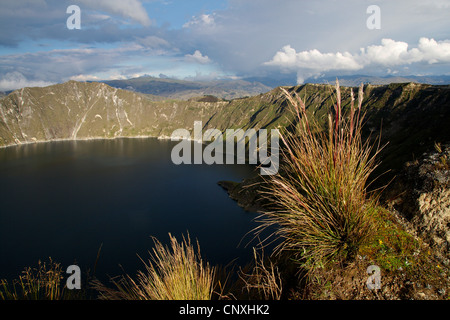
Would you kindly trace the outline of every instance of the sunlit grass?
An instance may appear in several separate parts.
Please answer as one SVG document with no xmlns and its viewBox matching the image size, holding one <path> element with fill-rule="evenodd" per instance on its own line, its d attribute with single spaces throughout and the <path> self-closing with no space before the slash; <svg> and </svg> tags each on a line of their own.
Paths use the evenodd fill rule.
<svg viewBox="0 0 450 320">
<path fill-rule="evenodd" d="M 116 279 L 112 279 L 113 289 L 107 287 L 98 281 L 93 282 L 95 289 L 99 291 L 101 299 L 114 300 L 210 300 L 212 296 L 213 290 L 214 268 L 210 267 L 208 263 L 203 263 L 200 254 L 200 249 L 197 242 L 197 254 L 189 238 L 185 238 L 179 243 L 176 238 L 169 234 L 170 238 L 170 248 L 164 245 L 156 239 L 151 261 L 150 259 L 147 264 L 143 261 L 145 267 L 145 271 L 139 271 L 135 280 L 129 274 Z"/>
<path fill-rule="evenodd" d="M 376 206 L 376 198 L 370 195 L 367 188 L 369 177 L 376 167 L 376 156 L 379 151 L 361 137 L 364 115 L 361 109 L 363 97 L 363 86 L 359 87 L 357 107 L 353 104 L 355 99 L 352 90 L 350 110 L 344 112 L 341 103 L 341 89 L 336 81 L 336 102 L 333 110 L 328 114 L 328 129 L 322 130 L 314 118 L 310 119 L 307 114 L 307 109 L 303 101 L 294 91 L 293 95 L 283 88 L 280 88 L 294 109 L 298 123 L 293 124 L 296 130 L 284 130 L 281 135 L 283 145 L 280 172 L 267 178 L 268 188 L 265 192 L 266 196 L 273 200 L 275 208 L 262 214 L 262 228 L 274 226 L 274 235 L 282 241 L 275 250 L 280 251 L 290 251 L 311 270 L 317 267 L 326 265 L 332 262 L 343 262 L 354 257 L 361 245 L 367 242 L 377 231 L 373 216 Z"/>
<path fill-rule="evenodd" d="M 62 286 L 61 282 L 63 278 L 63 272 L 59 263 L 55 263 L 50 259 L 49 263 L 39 261 L 36 268 L 27 267 L 18 278 L 9 282 L 5 279 L 0 280 L 0 298 L 3 300 L 59 300 L 64 298 L 64 286 Z"/>
</svg>

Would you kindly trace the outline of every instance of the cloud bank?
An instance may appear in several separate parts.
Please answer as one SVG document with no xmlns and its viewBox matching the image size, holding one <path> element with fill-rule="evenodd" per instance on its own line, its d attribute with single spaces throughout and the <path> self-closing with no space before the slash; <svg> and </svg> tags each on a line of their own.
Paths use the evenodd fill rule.
<svg viewBox="0 0 450 320">
<path fill-rule="evenodd" d="M 429 64 L 450 63 L 450 40 L 438 41 L 424 37 L 419 39 L 417 47 L 409 49 L 408 43 L 385 38 L 381 40 L 381 45 L 370 45 L 365 48 L 361 48 L 359 53 L 354 54 L 347 52 L 323 53 L 316 49 L 298 52 L 289 45 L 285 46 L 275 54 L 271 60 L 264 63 L 263 65 L 279 68 L 285 72 L 290 71 L 297 71 L 297 83 L 302 83 L 307 78 L 313 76 L 317 76 L 326 71 L 354 71 L 369 68 L 380 67 L 385 68 L 403 66 L 414 64 Z"/>
</svg>

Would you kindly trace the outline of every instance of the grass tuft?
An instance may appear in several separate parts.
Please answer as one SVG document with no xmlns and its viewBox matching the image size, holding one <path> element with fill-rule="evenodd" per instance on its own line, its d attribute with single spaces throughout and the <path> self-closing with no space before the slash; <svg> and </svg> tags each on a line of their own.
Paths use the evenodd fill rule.
<svg viewBox="0 0 450 320">
<path fill-rule="evenodd" d="M 63 272 L 59 263 L 55 263 L 50 259 L 49 263 L 38 261 L 38 266 L 34 268 L 27 267 L 18 278 L 9 282 L 5 279 L 0 279 L 0 300 L 60 300 L 64 298 L 64 288 L 61 284 L 63 277 Z"/>
<path fill-rule="evenodd" d="M 376 155 L 380 151 L 361 138 L 364 115 L 361 109 L 363 97 L 363 84 L 359 89 L 357 106 L 352 89 L 351 96 L 350 110 L 344 111 L 341 105 L 341 92 L 338 81 L 336 81 L 336 102 L 332 111 L 328 115 L 328 128 L 323 130 L 314 118 L 310 119 L 307 114 L 307 109 L 303 101 L 295 92 L 291 94 L 283 88 L 281 89 L 294 110 L 297 123 L 292 123 L 293 130 L 284 130 L 280 135 L 283 143 L 280 173 L 267 178 L 268 189 L 264 192 L 265 196 L 271 199 L 275 207 L 261 215 L 262 222 L 261 229 L 275 226 L 274 236 L 282 240 L 276 248 L 276 252 L 289 251 L 310 270 L 335 262 L 344 262 L 353 258 L 361 246 L 369 240 L 376 232 L 373 216 L 377 200 L 367 189 L 369 177 L 376 167 Z"/>
<path fill-rule="evenodd" d="M 183 242 L 179 242 L 169 233 L 171 248 L 165 246 L 155 238 L 155 246 L 153 250 L 152 258 L 147 264 L 141 259 L 145 267 L 145 271 L 139 271 L 135 280 L 128 275 L 123 276 L 118 279 L 111 279 L 116 289 L 108 288 L 97 280 L 93 282 L 93 286 L 100 294 L 100 299 L 111 300 L 210 300 L 212 296 L 213 290 L 214 268 L 210 267 L 208 263 L 204 264 L 201 258 L 199 246 L 197 241 L 197 254 L 192 244 L 189 237 L 183 238 Z"/>
</svg>

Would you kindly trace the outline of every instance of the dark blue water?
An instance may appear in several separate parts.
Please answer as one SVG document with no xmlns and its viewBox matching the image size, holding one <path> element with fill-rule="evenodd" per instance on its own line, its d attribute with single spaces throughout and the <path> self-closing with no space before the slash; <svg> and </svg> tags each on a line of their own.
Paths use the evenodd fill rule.
<svg viewBox="0 0 450 320">
<path fill-rule="evenodd" d="M 176 142 L 147 139 L 118 139 L 111 140 L 54 142 L 28 145 L 0 149 L 0 278 L 17 277 L 25 266 L 36 266 L 38 260 L 46 261 L 50 257 L 64 268 L 74 263 L 80 266 L 82 273 L 93 269 L 99 247 L 103 244 L 96 270 L 97 277 L 121 275 L 125 272 L 132 275 L 143 266 L 137 255 L 146 260 L 153 245 L 152 236 L 167 244 L 169 232 L 178 238 L 189 233 L 191 239 L 199 241 L 202 257 L 211 263 L 224 265 L 234 260 L 242 264 L 251 259 L 251 247 L 244 248 L 253 235 L 244 236 L 257 225 L 253 220 L 257 214 L 245 211 L 237 205 L 217 183 L 221 180 L 239 181 L 254 174 L 253 167 L 246 165 L 173 165 L 169 155 Z"/>
</svg>

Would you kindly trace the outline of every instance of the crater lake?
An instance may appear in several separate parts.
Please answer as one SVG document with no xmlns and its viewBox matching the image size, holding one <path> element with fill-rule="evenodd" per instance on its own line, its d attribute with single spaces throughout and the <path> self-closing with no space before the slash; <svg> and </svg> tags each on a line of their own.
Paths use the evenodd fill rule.
<svg viewBox="0 0 450 320">
<path fill-rule="evenodd" d="M 252 260 L 253 233 L 247 234 L 258 225 L 254 220 L 258 213 L 245 211 L 216 183 L 221 180 L 240 181 L 256 174 L 257 170 L 252 165 L 174 165 L 169 154 L 176 142 L 151 138 L 121 138 L 112 140 L 62 141 L 22 145 L 0 149 L 0 278 L 17 278 L 25 267 L 37 266 L 38 260 L 48 261 L 49 257 L 54 261 L 61 264 L 63 271 L 71 264 L 77 264 L 81 269 L 83 275 L 96 264 L 95 276 L 104 280 L 109 276 L 127 274 L 134 276 L 137 270 L 145 270 L 140 257 L 147 262 L 154 243 L 153 236 L 163 243 L 169 244 L 169 232 L 178 239 L 189 234 L 193 243 L 199 242 L 202 258 L 213 265 L 225 265 L 234 261 L 242 265 Z"/>
</svg>

